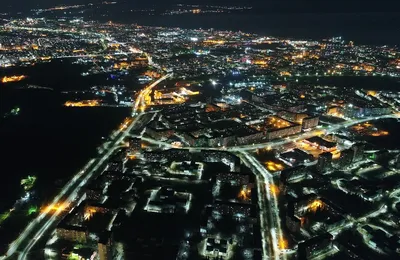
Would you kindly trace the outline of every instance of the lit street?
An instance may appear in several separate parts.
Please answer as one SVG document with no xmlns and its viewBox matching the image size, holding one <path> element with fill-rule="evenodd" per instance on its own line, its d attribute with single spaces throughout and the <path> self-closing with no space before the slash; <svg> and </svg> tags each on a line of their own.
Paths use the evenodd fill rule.
<svg viewBox="0 0 400 260">
<path fill-rule="evenodd" d="M 155 86 L 170 76 L 171 75 L 166 75 L 146 87 L 137 97 L 133 111 L 136 116 L 127 128 L 118 131 L 116 135 L 112 139 L 105 148 L 103 153 L 100 158 L 93 159 L 67 183 L 58 195 L 54 199 L 44 212 L 41 212 L 37 218 L 27 226 L 27 227 L 20 235 L 10 246 L 7 252 L 7 256 L 3 256 L 2 258 L 11 257 L 18 254 L 18 259 L 26 259 L 30 251 L 48 230 L 60 221 L 63 216 L 63 212 L 67 208 L 58 208 L 56 206 L 61 203 L 64 205 L 68 205 L 73 207 L 74 201 L 78 200 L 82 193 L 82 191 L 86 184 L 100 173 L 105 167 L 108 160 L 115 150 L 119 148 L 122 141 L 128 136 L 130 132 L 141 119 L 142 115 L 138 105 L 144 104 L 144 97 Z M 50 210 L 54 208 L 57 208 L 56 210 Z"/>
</svg>

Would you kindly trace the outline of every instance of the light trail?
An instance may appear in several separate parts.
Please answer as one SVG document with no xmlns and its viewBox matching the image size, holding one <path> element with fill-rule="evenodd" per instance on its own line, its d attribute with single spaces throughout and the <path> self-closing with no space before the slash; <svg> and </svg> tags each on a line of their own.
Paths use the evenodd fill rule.
<svg viewBox="0 0 400 260">
<path fill-rule="evenodd" d="M 378 117 L 372 117 L 356 120 L 347 121 L 341 124 L 338 124 L 330 128 L 324 129 L 317 129 L 313 131 L 301 133 L 301 134 L 294 135 L 288 138 L 269 141 L 257 144 L 234 146 L 225 148 L 217 147 L 178 147 L 179 149 L 200 150 L 217 150 L 233 152 L 237 152 L 252 151 L 257 149 L 264 148 L 268 147 L 270 149 L 293 142 L 299 140 L 306 139 L 318 135 L 322 134 L 326 135 L 347 127 L 360 123 L 369 121 L 382 119 L 389 118 L 399 118 L 399 114 L 391 114 Z M 172 146 L 168 143 L 159 141 L 149 138 L 144 138 L 147 142 L 168 147 Z"/>
<path fill-rule="evenodd" d="M 115 150 L 119 148 L 119 144 L 127 137 L 132 129 L 141 118 L 143 114 L 139 112 L 135 106 L 133 109 L 134 113 L 139 115 L 129 124 L 128 127 L 122 130 L 118 130 L 113 139 L 107 146 L 108 152 L 104 154 L 101 158 L 95 159 L 91 159 L 63 188 L 58 195 L 54 198 L 52 202 L 35 220 L 31 222 L 15 241 L 10 246 L 5 256 L 0 257 L 0 259 L 5 259 L 19 253 L 18 259 L 22 260 L 26 258 L 30 251 L 41 237 L 58 221 L 60 220 L 61 207 L 52 212 L 52 208 L 57 208 L 57 205 L 64 203 L 72 204 L 78 197 L 84 186 L 95 176 L 97 172 L 108 160 Z M 148 86 L 145 88 L 150 90 L 165 79 L 172 75 L 168 74 Z M 136 100 L 143 100 L 143 96 L 139 95 Z M 26 246 L 21 245 L 25 242 L 28 242 Z M 50 219 L 45 219 L 45 217 L 50 215 Z M 88 172 L 87 172 L 92 166 L 93 168 Z"/>
<path fill-rule="evenodd" d="M 133 113 L 134 115 L 139 113 L 140 112 L 144 112 L 144 108 L 146 107 L 145 101 L 145 97 L 149 95 L 152 89 L 161 82 L 168 78 L 172 76 L 172 74 L 167 74 L 151 84 L 146 87 L 145 89 L 141 90 L 136 99 L 135 102 L 133 109 Z"/>
<path fill-rule="evenodd" d="M 239 153 L 245 164 L 249 166 L 249 168 L 254 169 L 254 174 L 258 177 L 262 177 L 264 180 L 263 184 L 265 187 L 266 192 L 265 197 L 268 202 L 267 204 L 265 200 L 262 195 L 260 199 L 264 200 L 264 205 L 269 205 L 269 209 L 264 209 L 260 208 L 260 218 L 267 212 L 269 213 L 269 222 L 268 228 L 262 230 L 269 230 L 270 232 L 271 244 L 273 252 L 269 252 L 269 258 L 278 260 L 279 259 L 286 259 L 286 255 L 280 253 L 282 252 L 279 247 L 281 242 L 285 240 L 284 239 L 281 227 L 281 220 L 279 216 L 279 211 L 276 193 L 270 192 L 272 191 L 268 188 L 276 186 L 274 182 L 272 174 L 267 171 L 263 165 L 262 165 L 252 156 L 248 153 L 243 151 Z M 264 253 L 263 255 L 266 256 L 266 250 L 265 246 L 263 249 Z"/>
</svg>

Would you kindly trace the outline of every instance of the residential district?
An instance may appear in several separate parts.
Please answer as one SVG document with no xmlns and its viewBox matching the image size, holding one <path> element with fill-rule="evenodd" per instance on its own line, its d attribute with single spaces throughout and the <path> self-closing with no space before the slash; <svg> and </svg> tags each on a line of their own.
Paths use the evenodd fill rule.
<svg viewBox="0 0 400 260">
<path fill-rule="evenodd" d="M 98 157 L 92 159 L 66 183 L 51 203 L 42 207 L 15 237 L 1 236 L 1 259 L 28 259 L 34 255 L 47 259 L 361 259 L 398 259 L 400 251 L 400 148 L 383 148 L 381 140 L 398 140 L 390 125 L 399 124 L 400 95 L 397 91 L 322 84 L 320 80 L 333 77 L 367 77 L 398 78 L 400 74 L 400 52 L 395 47 L 358 45 L 339 37 L 321 40 L 298 40 L 261 36 L 241 32 L 151 27 L 70 19 L 27 18 L 7 21 L 0 29 L 0 66 L 4 68 L 28 67 L 65 59 L 84 68 L 81 76 L 107 75 L 111 83 L 94 85 L 84 90 L 64 91 L 65 107 L 115 106 L 132 108 L 132 116 L 125 119 L 98 150 Z M 28 79 L 28 75 L 10 75 L 2 77 L 2 84 L 8 87 Z M 133 71 L 141 71 L 134 80 L 127 80 Z M 6 217 L 3 213 L 0 225 L 7 225 Z M 31 183 L 34 177 L 30 176 L 23 184 Z"/>
</svg>

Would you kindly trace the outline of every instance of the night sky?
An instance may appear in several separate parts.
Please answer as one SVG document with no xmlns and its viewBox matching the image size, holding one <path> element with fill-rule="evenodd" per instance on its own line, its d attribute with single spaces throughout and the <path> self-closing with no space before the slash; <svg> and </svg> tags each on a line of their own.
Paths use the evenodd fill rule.
<svg viewBox="0 0 400 260">
<path fill-rule="evenodd" d="M 228 5 L 239 4 L 243 4 L 262 7 L 264 12 L 292 12 L 296 13 L 301 12 L 319 12 L 323 13 L 327 12 L 344 13 L 350 12 L 354 13 L 377 12 L 399 12 L 400 3 L 395 0 L 366 0 L 362 1 L 358 0 L 285 0 L 148 0 L 144 1 L 132 0 L 123 0 L 126 2 L 130 2 L 134 5 L 146 3 L 149 4 L 166 5 L 176 3 L 201 4 L 223 4 Z M 13 9 L 20 8 L 32 8 L 36 6 L 43 7 L 54 6 L 64 4 L 83 4 L 101 2 L 103 2 L 98 0 L 33 0 L 29 1 L 25 0 L 1 0 L 3 6 L 12 6 Z M 117 1 L 122 2 L 121 0 Z"/>
<path fill-rule="evenodd" d="M 160 10 L 169 8 L 174 4 L 182 3 L 187 4 L 234 5 L 242 5 L 253 6 L 252 10 L 246 12 L 247 16 L 238 16 L 232 19 L 238 20 L 230 25 L 227 17 L 222 16 L 217 19 L 208 16 L 202 20 L 192 17 L 171 17 L 167 20 L 156 16 L 149 20 L 144 17 L 130 16 L 131 20 L 122 20 L 118 22 L 134 22 L 145 25 L 179 27 L 185 26 L 189 28 L 215 28 L 218 23 L 219 29 L 238 30 L 278 36 L 320 38 L 335 36 L 340 36 L 368 44 L 383 44 L 400 45 L 400 39 L 400 1 L 396 0 L 278 0 L 144 0 L 107 0 L 125 4 L 119 5 L 121 9 L 114 13 L 114 17 L 107 18 L 117 20 L 121 18 L 117 13 L 127 8 L 143 8 L 156 6 Z M 0 0 L 4 11 L 9 11 L 13 14 L 20 11 L 24 14 L 31 9 L 52 7 L 62 5 L 100 3 L 105 0 Z"/>
</svg>

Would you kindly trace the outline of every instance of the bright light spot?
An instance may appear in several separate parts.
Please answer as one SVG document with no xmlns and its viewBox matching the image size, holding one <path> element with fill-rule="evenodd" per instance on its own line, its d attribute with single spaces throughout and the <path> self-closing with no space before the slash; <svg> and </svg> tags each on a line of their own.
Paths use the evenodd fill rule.
<svg viewBox="0 0 400 260">
<path fill-rule="evenodd" d="M 288 245 L 287 241 L 285 239 L 281 238 L 280 237 L 279 244 L 279 249 L 283 250 L 281 249 L 287 249 Z"/>
<path fill-rule="evenodd" d="M 312 202 L 307 206 L 310 211 L 315 212 L 319 209 L 323 209 L 324 208 L 324 204 L 321 200 L 317 199 Z"/>
</svg>

